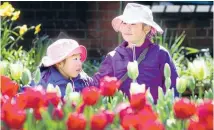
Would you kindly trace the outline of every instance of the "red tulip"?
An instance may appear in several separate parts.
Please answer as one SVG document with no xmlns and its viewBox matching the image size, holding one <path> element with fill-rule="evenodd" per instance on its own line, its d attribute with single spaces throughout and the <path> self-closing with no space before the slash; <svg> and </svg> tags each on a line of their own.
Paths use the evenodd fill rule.
<svg viewBox="0 0 214 130">
<path fill-rule="evenodd" d="M 36 120 L 41 120 L 42 118 L 42 117 L 41 113 L 47 110 L 47 107 L 40 107 L 42 108 L 38 108 L 34 109 L 34 112 L 33 113 Z"/>
<path fill-rule="evenodd" d="M 5 76 L 1 76 L 1 91 L 2 95 L 6 95 L 10 97 L 16 96 L 14 95 L 17 94 L 19 87 L 19 85 L 15 82 L 13 81 L 9 78 Z"/>
<path fill-rule="evenodd" d="M 44 91 L 42 90 L 38 90 L 34 88 L 29 88 L 25 90 L 26 91 L 17 95 L 17 103 L 20 105 L 25 106 L 25 108 L 39 108 L 43 106 L 44 106 Z"/>
<path fill-rule="evenodd" d="M 131 107 L 135 110 L 138 111 L 144 108 L 146 101 L 145 93 L 139 93 L 137 94 L 131 95 L 130 102 Z"/>
<path fill-rule="evenodd" d="M 196 113 L 196 108 L 195 104 L 191 103 L 189 99 L 188 99 L 182 98 L 184 99 L 181 99 L 175 102 L 174 105 L 174 113 L 175 117 L 179 119 L 184 119 L 182 120 L 190 118 L 192 116 Z"/>
<path fill-rule="evenodd" d="M 152 120 L 153 121 L 157 120 L 158 116 L 156 113 L 148 109 L 141 109 L 143 110 L 139 111 L 138 116 L 138 120 L 139 118 L 140 122 L 142 125 L 147 123 L 147 122 Z"/>
<path fill-rule="evenodd" d="M 211 99 L 210 101 L 206 101 L 198 106 L 197 110 L 197 114 L 199 118 L 199 122 L 205 126 L 206 128 L 206 130 L 213 130 L 213 105 Z"/>
<path fill-rule="evenodd" d="M 77 113 L 83 113 L 84 111 L 84 109 L 86 105 L 84 103 L 80 104 L 80 105 L 77 109 Z"/>
<path fill-rule="evenodd" d="M 57 107 L 61 99 L 59 99 L 61 98 L 57 96 L 57 93 L 46 93 L 44 97 L 45 97 L 45 104 L 43 105 L 47 106 L 51 104 L 55 107 Z"/>
<path fill-rule="evenodd" d="M 98 113 L 100 114 L 93 115 L 91 121 L 91 129 L 94 130 L 104 130 L 108 123 L 108 121 L 106 115 L 103 113 Z"/>
<path fill-rule="evenodd" d="M 67 126 L 68 130 L 85 130 L 86 125 L 86 121 L 83 115 L 84 114 L 81 114 L 73 113 L 69 115 L 67 122 Z"/>
<path fill-rule="evenodd" d="M 106 110 L 105 110 L 102 112 L 106 115 L 108 124 L 111 124 L 113 121 L 115 116 L 113 112 Z"/>
<path fill-rule="evenodd" d="M 17 129 L 22 128 L 23 125 L 26 119 L 26 114 L 25 110 L 21 109 L 16 105 L 18 104 L 12 104 L 9 102 L 8 101 L 5 105 L 4 103 L 3 110 L 2 110 L 4 114 L 4 122 L 12 129 Z"/>
<path fill-rule="evenodd" d="M 100 81 L 100 85 L 101 93 L 103 96 L 113 96 L 119 87 L 120 87 L 121 83 L 116 77 L 112 77 L 106 76 Z"/>
<path fill-rule="evenodd" d="M 59 120 L 63 119 L 64 115 L 63 111 L 61 110 L 63 109 L 58 108 L 54 108 L 52 114 L 52 118 L 55 120 Z"/>
<path fill-rule="evenodd" d="M 121 126 L 126 130 L 131 130 L 131 128 L 133 128 L 138 129 L 139 121 L 138 116 L 134 114 L 128 114 L 124 115 L 124 116 L 121 120 Z"/>
<path fill-rule="evenodd" d="M 100 94 L 98 88 L 97 88 L 93 86 L 91 87 L 85 87 L 82 92 L 83 100 L 86 105 L 92 105 L 96 104 L 96 103 L 98 100 L 100 96 Z"/>
<path fill-rule="evenodd" d="M 130 106 L 130 104 L 128 103 L 121 103 L 119 104 L 118 104 L 115 110 L 117 114 L 119 114 L 121 120 L 126 114 L 133 114 L 134 112 Z"/>
<path fill-rule="evenodd" d="M 145 124 L 141 124 L 139 128 L 139 130 L 165 130 L 164 125 L 157 121 L 149 120 L 151 121 L 149 121 Z"/>
<path fill-rule="evenodd" d="M 188 130 L 206 130 L 204 125 L 199 123 L 200 122 L 195 122 L 191 120 L 190 119 L 189 127 L 188 125 Z"/>
</svg>

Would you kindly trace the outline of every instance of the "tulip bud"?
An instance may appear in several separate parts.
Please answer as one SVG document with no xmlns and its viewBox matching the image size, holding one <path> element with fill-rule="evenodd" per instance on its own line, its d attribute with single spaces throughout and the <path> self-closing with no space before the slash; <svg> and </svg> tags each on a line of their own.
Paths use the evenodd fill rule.
<svg viewBox="0 0 214 130">
<path fill-rule="evenodd" d="M 23 65 L 20 63 L 14 63 L 16 64 L 11 64 L 10 66 L 10 70 L 12 79 L 17 80 L 19 80 L 21 78 L 23 71 Z"/>
<path fill-rule="evenodd" d="M 81 97 L 79 92 L 72 92 L 70 93 L 69 94 L 69 95 L 65 97 L 65 100 L 69 102 L 79 103 L 78 102 L 80 101 Z"/>
<path fill-rule="evenodd" d="M 165 86 L 167 90 L 170 88 L 171 84 L 171 78 L 169 77 L 168 76 L 165 80 Z"/>
<path fill-rule="evenodd" d="M 55 89 L 58 97 L 61 97 L 61 91 L 58 85 L 56 85 Z"/>
<path fill-rule="evenodd" d="M 41 69 L 37 68 L 34 74 L 34 80 L 36 84 L 38 84 L 40 80 L 41 76 L 40 70 Z"/>
<path fill-rule="evenodd" d="M 145 93 L 145 84 L 141 84 L 141 85 L 135 82 L 135 83 L 132 82 L 130 86 L 130 94 L 144 93 Z"/>
<path fill-rule="evenodd" d="M 138 68 L 138 64 L 137 61 L 133 61 L 135 62 L 129 62 L 127 66 L 128 74 L 128 75 L 132 80 L 136 80 L 139 74 Z"/>
<path fill-rule="evenodd" d="M 190 63 L 189 61 L 188 66 L 188 67 L 190 71 L 190 73 L 192 73 L 195 78 L 199 80 L 202 80 L 206 78 L 207 74 L 207 67 L 205 62 L 204 59 L 196 59 L 192 62 L 194 63 Z"/>
<path fill-rule="evenodd" d="M 149 87 L 146 92 L 146 96 L 148 101 L 152 104 L 154 104 L 154 100 L 152 95 L 151 94 Z"/>
<path fill-rule="evenodd" d="M 163 90 L 159 85 L 158 90 L 158 100 L 164 100 L 164 94 Z"/>
<path fill-rule="evenodd" d="M 23 85 L 27 85 L 31 82 L 32 78 L 31 77 L 31 73 L 29 69 L 25 68 L 22 74 L 21 80 L 23 84 Z"/>
<path fill-rule="evenodd" d="M 0 74 L 2 75 L 6 75 L 7 74 L 8 66 L 8 62 L 6 61 L 0 61 Z"/>
<path fill-rule="evenodd" d="M 71 83 L 68 83 L 66 87 L 65 94 L 65 96 L 71 94 L 69 93 L 73 92 L 73 88 Z"/>
<path fill-rule="evenodd" d="M 187 80 L 188 78 L 187 82 L 188 86 L 191 90 L 192 91 L 194 91 L 196 85 L 195 80 L 193 76 L 188 76 Z"/>
<path fill-rule="evenodd" d="M 55 93 L 56 91 L 53 85 L 54 84 L 51 84 L 49 83 L 46 90 L 47 93 Z"/>
<path fill-rule="evenodd" d="M 167 119 L 166 125 L 169 127 L 173 127 L 176 123 L 175 119 L 173 118 L 171 119 Z"/>
<path fill-rule="evenodd" d="M 170 79 L 171 75 L 171 71 L 170 67 L 168 63 L 165 63 L 164 68 L 164 74 L 165 78 L 169 77 Z"/>
<path fill-rule="evenodd" d="M 176 87 L 177 91 L 181 94 L 186 90 L 187 82 L 187 80 L 183 77 L 179 78 L 179 76 L 176 80 Z"/>
<path fill-rule="evenodd" d="M 205 79 L 207 75 L 206 71 L 208 70 L 206 70 L 207 68 L 204 60 L 202 59 L 198 60 L 200 59 L 197 59 L 193 61 L 193 62 L 195 69 L 195 74 L 198 79 L 201 80 Z"/>
</svg>

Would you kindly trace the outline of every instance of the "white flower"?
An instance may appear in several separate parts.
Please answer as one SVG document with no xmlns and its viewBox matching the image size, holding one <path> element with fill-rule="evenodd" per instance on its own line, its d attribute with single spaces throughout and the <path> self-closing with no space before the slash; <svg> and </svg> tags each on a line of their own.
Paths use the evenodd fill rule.
<svg viewBox="0 0 214 130">
<path fill-rule="evenodd" d="M 81 97 L 79 92 L 72 92 L 70 93 L 64 97 L 66 101 L 73 102 L 74 102 L 76 103 L 80 101 Z"/>
<path fill-rule="evenodd" d="M 130 94 L 134 95 L 133 94 L 141 93 L 145 93 L 145 84 L 141 84 L 141 85 L 135 82 L 132 82 L 130 86 Z"/>
<path fill-rule="evenodd" d="M 58 97 L 61 97 L 61 91 L 58 85 L 55 86 L 57 87 L 52 86 L 54 85 L 49 83 L 46 90 L 47 93 L 56 93 Z"/>
<path fill-rule="evenodd" d="M 49 83 L 46 90 L 47 93 L 53 93 L 54 92 L 55 94 L 56 90 L 53 85 L 54 84 L 51 84 Z"/>
<path fill-rule="evenodd" d="M 11 64 L 10 67 L 11 76 L 14 80 L 18 80 L 21 79 L 22 74 L 24 69 L 23 64 L 19 63 L 14 63 L 16 64 Z"/>
</svg>

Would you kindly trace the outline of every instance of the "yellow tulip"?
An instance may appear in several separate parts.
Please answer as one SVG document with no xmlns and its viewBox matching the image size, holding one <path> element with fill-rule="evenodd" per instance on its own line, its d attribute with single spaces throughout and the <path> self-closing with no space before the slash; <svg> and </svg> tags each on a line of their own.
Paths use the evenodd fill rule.
<svg viewBox="0 0 214 130">
<path fill-rule="evenodd" d="M 39 33 L 41 29 L 40 30 L 41 24 L 40 24 L 35 27 L 35 31 L 34 34 L 35 34 Z"/>
<path fill-rule="evenodd" d="M 13 21 L 17 20 L 19 18 L 20 12 L 21 11 L 16 11 L 13 13 L 13 17 L 10 19 Z"/>
<path fill-rule="evenodd" d="M 7 2 L 4 2 L 3 5 L 0 6 L 0 16 L 11 16 L 14 10 L 13 6 Z"/>
<path fill-rule="evenodd" d="M 24 25 L 20 27 L 19 34 L 22 36 L 27 30 L 27 25 Z"/>
</svg>

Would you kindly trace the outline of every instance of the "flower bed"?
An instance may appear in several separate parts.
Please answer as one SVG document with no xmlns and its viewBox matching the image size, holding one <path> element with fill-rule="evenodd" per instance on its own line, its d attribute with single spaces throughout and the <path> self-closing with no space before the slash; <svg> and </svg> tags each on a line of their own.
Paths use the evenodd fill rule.
<svg viewBox="0 0 214 130">
<path fill-rule="evenodd" d="M 132 86 L 132 93 L 130 99 L 125 98 L 123 94 L 117 90 L 121 83 L 114 78 L 106 77 L 102 80 L 102 84 L 101 88 L 91 87 L 84 88 L 81 94 L 77 92 L 72 91 L 70 84 L 68 84 L 66 91 L 66 95 L 64 98 L 60 98 L 60 93 L 56 87 L 49 85 L 47 90 L 45 90 L 40 86 L 26 88 L 22 93 L 17 93 L 19 85 L 7 77 L 1 75 L 1 90 L 2 94 L 1 99 L 1 115 L 2 129 L 14 129 L 19 130 L 23 129 L 42 130 L 40 129 L 55 130 L 108 130 L 112 129 L 123 130 L 121 129 L 129 130 L 133 129 L 140 130 L 193 130 L 213 130 L 213 100 L 203 99 L 192 100 L 185 98 L 180 98 L 174 99 L 172 90 L 167 89 L 165 95 L 160 87 L 159 89 L 159 97 L 156 105 L 154 102 L 148 90 L 146 91 L 134 91 L 136 86 Z"/>
</svg>

